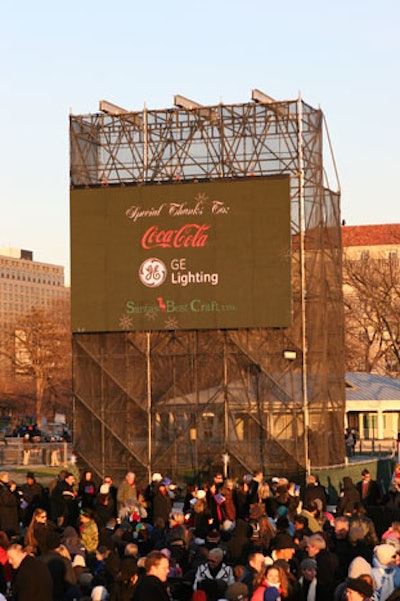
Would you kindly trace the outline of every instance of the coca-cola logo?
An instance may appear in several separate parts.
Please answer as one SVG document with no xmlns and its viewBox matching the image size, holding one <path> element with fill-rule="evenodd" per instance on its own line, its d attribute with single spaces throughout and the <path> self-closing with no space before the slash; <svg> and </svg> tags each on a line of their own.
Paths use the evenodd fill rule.
<svg viewBox="0 0 400 601">
<path fill-rule="evenodd" d="M 172 229 L 166 230 L 160 229 L 158 225 L 154 225 L 147 229 L 142 237 L 141 244 L 143 249 L 152 249 L 157 247 L 166 248 L 187 248 L 191 247 L 196 248 L 205 246 L 208 239 L 208 231 L 211 226 L 204 224 L 193 224 L 184 224 L 180 229 Z"/>
</svg>

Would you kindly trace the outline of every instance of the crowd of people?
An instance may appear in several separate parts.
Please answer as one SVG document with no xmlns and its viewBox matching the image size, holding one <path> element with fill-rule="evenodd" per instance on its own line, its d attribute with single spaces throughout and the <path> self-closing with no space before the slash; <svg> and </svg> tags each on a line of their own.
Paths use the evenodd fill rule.
<svg viewBox="0 0 400 601">
<path fill-rule="evenodd" d="M 366 468 L 356 484 L 347 476 L 343 478 L 343 488 L 334 512 L 329 511 L 327 492 L 315 475 L 308 475 L 304 487 L 279 476 L 267 482 L 260 471 L 245 475 L 238 481 L 216 473 L 209 482 L 179 488 L 170 478 L 154 472 L 149 484 L 143 490 L 137 486 L 135 474 L 129 471 L 121 483 L 115 484 L 109 475 L 97 483 L 90 471 L 84 470 L 77 482 L 73 473 L 63 470 L 47 489 L 43 488 L 32 472 L 27 472 L 26 483 L 18 487 L 5 472 L 0 472 L 0 600 L 27 601 L 356 601 L 394 601 L 400 598 L 400 517 L 383 532 L 378 532 L 369 514 L 371 508 L 390 504 L 400 488 L 400 468 L 399 464 L 395 469 L 390 491 L 384 496 Z"/>
</svg>

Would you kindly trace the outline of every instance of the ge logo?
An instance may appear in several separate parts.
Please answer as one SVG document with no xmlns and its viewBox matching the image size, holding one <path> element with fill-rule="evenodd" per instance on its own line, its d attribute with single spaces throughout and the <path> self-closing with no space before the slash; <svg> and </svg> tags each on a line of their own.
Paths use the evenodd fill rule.
<svg viewBox="0 0 400 601">
<path fill-rule="evenodd" d="M 139 269 L 139 277 L 141 282 L 146 286 L 152 288 L 160 286 L 166 279 L 167 271 L 165 264 L 160 260 L 156 258 L 149 258 L 144 261 L 141 265 Z"/>
</svg>

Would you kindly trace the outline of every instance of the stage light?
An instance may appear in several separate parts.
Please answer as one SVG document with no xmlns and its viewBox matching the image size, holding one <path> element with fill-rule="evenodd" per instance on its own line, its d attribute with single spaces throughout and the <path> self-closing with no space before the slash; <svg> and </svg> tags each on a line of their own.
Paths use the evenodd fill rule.
<svg viewBox="0 0 400 601">
<path fill-rule="evenodd" d="M 285 350 L 287 351 L 284 351 L 283 355 L 285 359 L 293 361 L 294 360 L 297 358 L 297 355 L 295 351 Z"/>
<path fill-rule="evenodd" d="M 178 108 L 182 108 L 190 110 L 198 108 L 202 108 L 203 105 L 200 104 L 180 95 L 175 95 L 174 98 L 174 105 L 178 107 Z"/>
<path fill-rule="evenodd" d="M 129 111 L 105 100 L 101 100 L 99 103 L 99 110 L 109 115 L 119 117 L 129 122 L 138 127 L 143 128 L 143 119 L 137 115 Z"/>
<path fill-rule="evenodd" d="M 176 107 L 188 110 L 192 110 L 197 109 L 198 115 L 214 124 L 216 122 L 219 120 L 218 112 L 214 109 L 200 104 L 181 95 L 174 95 L 174 104 Z"/>
<path fill-rule="evenodd" d="M 270 96 L 261 91 L 257 89 L 253 89 L 251 93 L 251 99 L 255 102 L 260 104 L 264 104 L 271 105 L 271 109 L 279 116 L 284 116 L 287 114 L 287 110 L 280 105 L 280 103 Z"/>
<path fill-rule="evenodd" d="M 252 92 L 251 98 L 253 101 L 265 104 L 271 103 L 275 103 L 277 101 L 276 100 L 268 95 L 257 89 L 253 89 Z"/>
</svg>

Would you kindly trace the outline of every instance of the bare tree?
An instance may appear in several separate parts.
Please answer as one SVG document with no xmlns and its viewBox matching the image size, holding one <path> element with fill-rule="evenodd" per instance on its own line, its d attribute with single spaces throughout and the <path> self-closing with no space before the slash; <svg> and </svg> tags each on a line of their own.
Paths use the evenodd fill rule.
<svg viewBox="0 0 400 601">
<path fill-rule="evenodd" d="M 42 309 L 34 307 L 18 320 L 13 331 L 8 336 L 2 350 L 2 354 L 7 356 L 13 366 L 16 380 L 27 379 L 34 383 L 35 391 L 35 412 L 38 426 L 41 427 L 43 412 L 48 413 L 48 407 L 43 407 L 46 394 L 54 399 L 55 404 L 62 405 L 71 400 L 72 364 L 71 340 L 69 318 L 69 301 L 56 301 L 51 309 Z"/>
<path fill-rule="evenodd" d="M 346 334 L 346 371 L 375 371 L 379 373 L 392 375 L 400 370 L 400 275 L 399 262 L 397 258 L 378 259 L 369 258 L 358 260 L 344 259 L 343 270 Z"/>
</svg>

